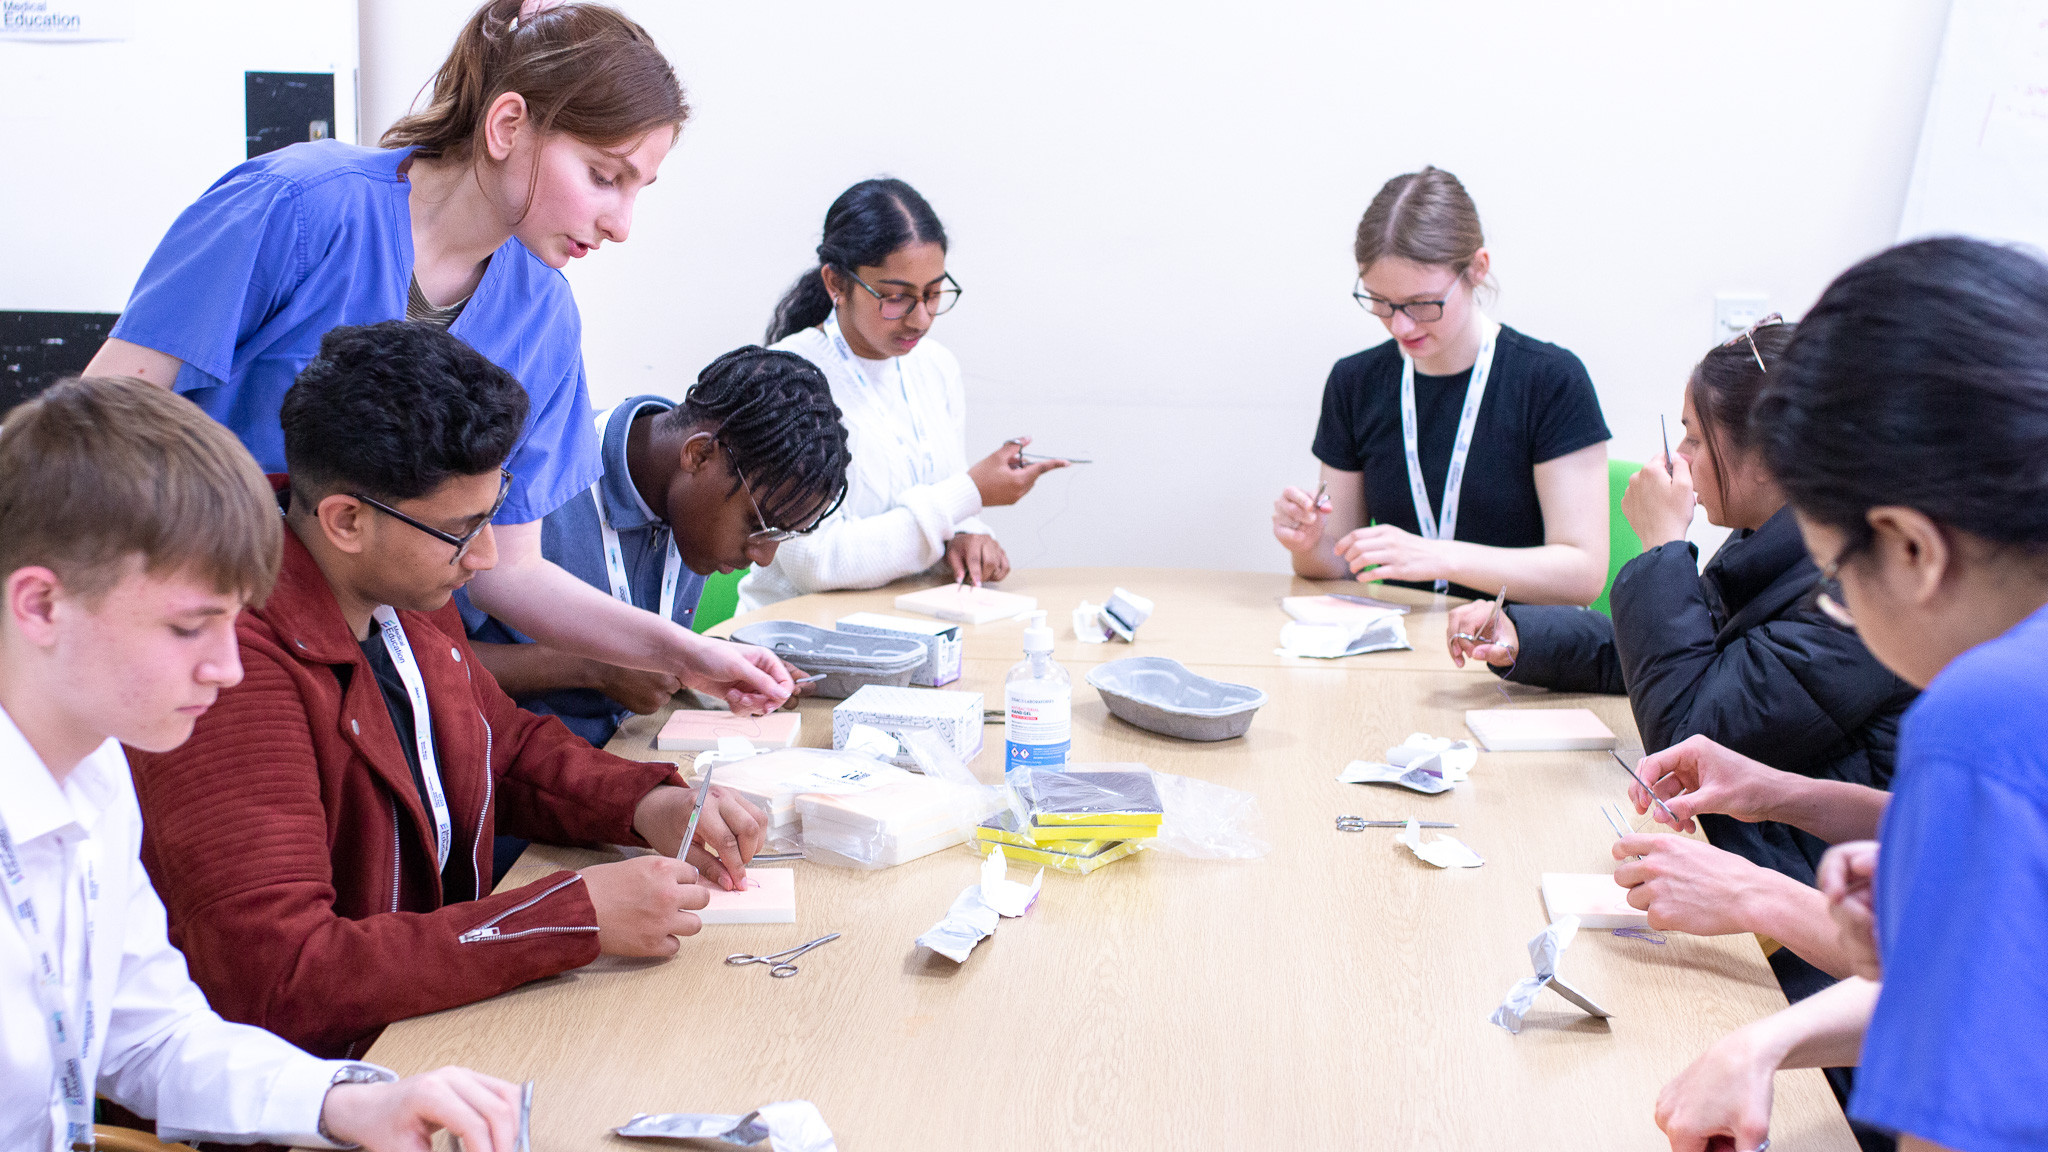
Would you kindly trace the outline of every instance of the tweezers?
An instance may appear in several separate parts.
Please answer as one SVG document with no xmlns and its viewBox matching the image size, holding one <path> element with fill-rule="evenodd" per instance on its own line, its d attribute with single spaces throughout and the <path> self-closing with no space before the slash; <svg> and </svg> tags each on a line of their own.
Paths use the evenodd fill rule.
<svg viewBox="0 0 2048 1152">
<path fill-rule="evenodd" d="M 1621 756 L 1618 750 L 1610 749 L 1610 755 L 1649 795 L 1653 803 L 1661 810 L 1674 826 L 1682 823 L 1639 775 Z"/>
</svg>

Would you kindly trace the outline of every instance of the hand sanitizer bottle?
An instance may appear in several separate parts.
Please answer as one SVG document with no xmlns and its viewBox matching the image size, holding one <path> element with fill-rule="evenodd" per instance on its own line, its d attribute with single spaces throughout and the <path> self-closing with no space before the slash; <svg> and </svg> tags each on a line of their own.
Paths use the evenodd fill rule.
<svg viewBox="0 0 2048 1152">
<path fill-rule="evenodd" d="M 1022 641 L 1026 658 L 1011 669 L 1005 683 L 1006 727 L 1006 776 L 1022 768 L 1059 768 L 1067 762 L 1071 744 L 1071 682 L 1068 673 L 1050 659 L 1054 644 L 1053 632 L 1046 624 L 1046 611 L 1030 612 Z"/>
</svg>

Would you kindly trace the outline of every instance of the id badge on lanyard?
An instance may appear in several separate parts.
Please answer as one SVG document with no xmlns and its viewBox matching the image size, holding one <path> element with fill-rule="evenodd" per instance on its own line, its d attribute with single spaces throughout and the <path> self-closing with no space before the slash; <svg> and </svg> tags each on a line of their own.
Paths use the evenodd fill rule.
<svg viewBox="0 0 2048 1152">
<path fill-rule="evenodd" d="M 931 452 L 931 444 L 920 425 L 917 406 L 909 394 L 902 356 L 893 357 L 897 388 L 905 410 L 901 420 L 894 418 L 877 396 L 871 395 L 880 388 L 871 382 L 844 338 L 835 316 L 829 316 L 822 326 L 841 365 L 851 376 L 854 391 L 879 412 L 895 439 L 902 459 L 913 462 L 913 484 L 930 483 L 936 479 L 937 463 Z"/>
<path fill-rule="evenodd" d="M 413 714 L 416 749 L 436 831 L 436 869 L 445 868 L 452 842 L 452 822 L 438 766 L 432 734 L 430 708 L 422 677 L 406 634 L 393 609 L 388 606 L 379 606 L 373 612 L 373 619 L 379 628 L 383 641 L 410 699 Z"/>
<path fill-rule="evenodd" d="M 1443 491 L 1443 507 L 1441 519 L 1432 512 L 1419 457 L 1419 438 L 1413 360 L 1404 355 L 1401 386 L 1403 444 L 1413 503 L 1421 536 L 1433 540 L 1454 540 L 1464 473 L 1479 412 L 1497 348 L 1499 328 L 1481 314 L 1479 320 L 1486 330 L 1470 375 Z M 1449 591 L 1449 580 L 1439 579 L 1434 582 L 1434 591 L 1442 593 Z"/>
<path fill-rule="evenodd" d="M 629 605 L 635 604 L 624 562 L 619 534 L 610 522 L 605 508 L 600 481 L 589 490 L 596 512 L 601 534 L 603 555 L 611 591 L 615 598 Z M 659 598 L 659 615 L 665 620 L 672 620 L 682 566 L 672 527 L 669 531 Z M 608 421 L 615 409 L 609 409 L 596 416 L 596 426 L 601 445 Z"/>
<path fill-rule="evenodd" d="M 31 953 L 36 996 L 42 1013 L 53 1062 L 52 1095 L 65 1115 L 64 1148 L 91 1149 L 96 1145 L 93 1127 L 94 1095 L 86 1073 L 86 1057 L 94 1038 L 95 1012 L 92 1000 L 92 957 L 99 889 L 96 878 L 96 849 L 91 838 L 82 838 L 71 854 L 82 900 L 82 957 L 76 1006 L 65 997 L 63 973 L 49 935 L 56 929 L 56 915 L 47 923 L 26 889 L 26 879 L 9 830 L 0 822 L 0 885 L 11 917 Z"/>
</svg>

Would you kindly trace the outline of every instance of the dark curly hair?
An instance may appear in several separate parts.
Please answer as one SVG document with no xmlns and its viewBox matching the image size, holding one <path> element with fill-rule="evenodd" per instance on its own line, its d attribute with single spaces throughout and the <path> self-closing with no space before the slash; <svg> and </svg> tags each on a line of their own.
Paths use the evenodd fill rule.
<svg viewBox="0 0 2048 1152">
<path fill-rule="evenodd" d="M 2048 339 L 2048 265 L 2025 250 L 1950 236 L 1902 244 L 1863 261 L 1836 278 L 1805 317 L 1769 378 L 1753 415 L 1768 466 L 1802 515 L 1847 533 L 1850 551 L 1870 540 L 1867 512 L 1882 505 L 1914 508 L 1940 524 L 1997 544 L 2035 553 L 2048 551 Z"/>
<path fill-rule="evenodd" d="M 434 325 L 395 320 L 370 325 L 334 328 L 322 338 L 319 354 L 303 368 L 283 399 L 281 410 L 285 457 L 294 499 L 308 507 L 332 493 L 345 490 L 392 502 L 424 496 L 452 477 L 480 475 L 503 466 L 520 437 L 528 410 L 528 394 L 515 378 L 463 342 Z"/>
<path fill-rule="evenodd" d="M 750 483 L 767 526 L 797 528 L 837 502 L 845 488 L 850 454 L 840 412 L 821 371 L 803 356 L 749 345 L 722 355 L 705 368 L 679 405 L 658 417 L 666 430 L 711 429 L 732 455 L 732 461 Z"/>
</svg>

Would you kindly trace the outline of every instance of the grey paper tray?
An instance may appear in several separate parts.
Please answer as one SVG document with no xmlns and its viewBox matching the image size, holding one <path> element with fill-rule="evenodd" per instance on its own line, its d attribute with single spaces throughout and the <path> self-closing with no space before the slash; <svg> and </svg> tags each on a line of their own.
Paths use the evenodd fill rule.
<svg viewBox="0 0 2048 1152">
<path fill-rule="evenodd" d="M 1194 673 L 1177 661 L 1162 657 L 1134 657 L 1101 664 L 1090 670 L 1085 681 L 1097 690 L 1112 715 L 1148 731 L 1192 741 L 1219 741 L 1243 735 L 1268 696 L 1256 688 L 1209 679 Z"/>
<path fill-rule="evenodd" d="M 813 694 L 825 698 L 846 698 L 866 685 L 907 686 L 914 672 L 926 661 L 927 646 L 917 638 L 853 634 L 792 621 L 762 621 L 733 630 L 733 640 L 764 647 L 804 673 L 824 673 L 826 678 L 811 688 Z"/>
</svg>

